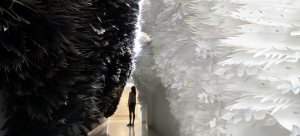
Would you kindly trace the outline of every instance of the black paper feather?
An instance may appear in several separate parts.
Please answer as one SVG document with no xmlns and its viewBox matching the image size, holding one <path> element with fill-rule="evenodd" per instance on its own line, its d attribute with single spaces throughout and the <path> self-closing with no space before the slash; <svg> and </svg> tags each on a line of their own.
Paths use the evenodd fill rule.
<svg viewBox="0 0 300 136">
<path fill-rule="evenodd" d="M 2 130 L 7 130 L 6 136 L 56 136 L 63 135 L 67 136 L 86 135 L 93 124 L 99 123 L 100 114 L 104 112 L 105 118 L 113 115 L 119 103 L 122 92 L 125 86 L 125 83 L 130 74 L 135 26 L 137 20 L 138 6 L 138 0 L 126 0 L 122 1 L 114 0 L 7 0 L 0 0 L 0 89 L 5 101 L 5 118 L 9 118 L 2 128 Z M 79 131 L 74 129 L 79 127 Z"/>
</svg>

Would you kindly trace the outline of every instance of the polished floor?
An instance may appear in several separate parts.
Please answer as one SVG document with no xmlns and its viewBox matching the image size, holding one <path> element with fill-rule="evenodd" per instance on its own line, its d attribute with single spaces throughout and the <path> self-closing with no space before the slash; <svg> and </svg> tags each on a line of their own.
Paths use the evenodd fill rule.
<svg viewBox="0 0 300 136">
<path fill-rule="evenodd" d="M 137 119 L 135 122 L 135 126 L 130 127 L 126 126 L 129 122 L 128 121 L 128 117 L 126 116 L 112 116 L 114 117 L 110 117 L 108 121 L 107 134 L 101 136 L 162 136 L 155 131 L 146 127 L 148 126 Z"/>
</svg>

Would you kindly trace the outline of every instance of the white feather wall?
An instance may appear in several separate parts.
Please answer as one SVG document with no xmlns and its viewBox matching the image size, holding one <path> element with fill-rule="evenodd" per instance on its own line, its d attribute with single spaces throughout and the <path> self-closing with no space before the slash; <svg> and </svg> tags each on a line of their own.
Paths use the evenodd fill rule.
<svg viewBox="0 0 300 136">
<path fill-rule="evenodd" d="M 136 63 L 137 67 L 134 77 L 137 87 L 143 86 L 145 92 L 151 83 L 146 81 L 154 76 L 159 77 L 166 88 L 167 100 L 170 101 L 171 112 L 180 123 L 180 132 L 182 136 L 231 136 L 251 136 L 262 135 L 262 127 L 279 125 L 284 129 L 290 132 L 290 136 L 300 135 L 300 84 L 299 80 L 300 74 L 300 0 L 229 0 L 225 1 L 213 0 L 208 1 L 200 0 L 145 0 L 143 15 L 144 22 L 143 31 L 149 34 L 152 40 L 148 45 L 144 45 L 142 52 Z M 143 97 L 143 92 L 138 93 Z"/>
</svg>

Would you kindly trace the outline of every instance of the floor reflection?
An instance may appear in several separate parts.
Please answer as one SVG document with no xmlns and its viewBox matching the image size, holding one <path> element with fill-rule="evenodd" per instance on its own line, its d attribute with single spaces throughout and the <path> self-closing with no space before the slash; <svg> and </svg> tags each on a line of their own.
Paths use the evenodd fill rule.
<svg viewBox="0 0 300 136">
<path fill-rule="evenodd" d="M 135 136 L 135 132 L 134 127 L 128 127 L 129 131 L 129 135 L 127 136 Z"/>
<path fill-rule="evenodd" d="M 158 133 L 151 129 L 147 129 L 145 123 L 141 123 L 140 119 L 135 121 L 135 126 L 128 127 L 127 125 L 128 123 L 128 117 L 126 116 L 113 116 L 115 117 L 110 117 L 108 121 L 108 126 L 109 126 L 107 130 L 108 131 L 106 135 L 101 135 L 104 136 L 162 136 L 158 134 Z"/>
</svg>

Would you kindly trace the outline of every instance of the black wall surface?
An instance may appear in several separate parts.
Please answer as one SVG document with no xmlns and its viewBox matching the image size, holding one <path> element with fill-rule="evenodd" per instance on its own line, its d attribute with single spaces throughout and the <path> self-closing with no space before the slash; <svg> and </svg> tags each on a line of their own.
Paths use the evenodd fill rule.
<svg viewBox="0 0 300 136">
<path fill-rule="evenodd" d="M 0 88 L 4 101 L 4 116 L 7 120 L 1 130 L 7 130 L 6 136 L 57 136 L 62 135 L 66 136 L 87 135 L 86 129 L 91 129 L 91 125 L 99 123 L 100 113 L 103 113 L 105 117 L 111 116 L 115 112 L 126 81 L 131 71 L 132 50 L 133 44 L 135 25 L 137 20 L 138 8 L 137 0 L 18 0 L 0 0 Z M 78 128 L 82 131 L 73 131 Z"/>
</svg>

